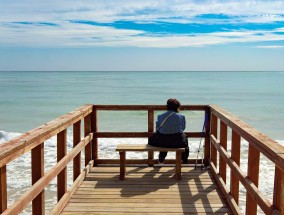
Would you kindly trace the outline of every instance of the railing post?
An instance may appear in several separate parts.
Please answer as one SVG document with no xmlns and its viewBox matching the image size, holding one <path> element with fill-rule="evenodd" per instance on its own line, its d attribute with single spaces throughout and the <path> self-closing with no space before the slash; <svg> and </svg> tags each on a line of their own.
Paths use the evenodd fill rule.
<svg viewBox="0 0 284 215">
<path fill-rule="evenodd" d="M 90 114 L 84 117 L 84 137 L 88 136 L 91 131 L 91 114 Z M 87 166 L 89 162 L 90 162 L 92 158 L 90 157 L 92 156 L 91 151 L 92 151 L 91 148 L 91 143 L 90 143 L 86 145 L 85 150 L 85 166 Z"/>
<path fill-rule="evenodd" d="M 259 171 L 260 152 L 250 143 L 249 142 L 248 161 L 248 176 L 257 188 L 258 187 Z M 247 192 L 246 201 L 246 214 L 249 215 L 256 215 L 257 213 L 257 204 L 253 197 L 248 193 Z"/>
<path fill-rule="evenodd" d="M 4 212 L 7 208 L 7 182 L 6 169 L 6 165 L 5 165 L 0 168 L 0 213 Z"/>
<path fill-rule="evenodd" d="M 73 124 L 73 147 L 75 147 L 81 140 L 81 120 Z M 80 174 L 81 172 L 81 151 L 73 160 L 73 181 L 75 181 Z"/>
<path fill-rule="evenodd" d="M 98 124 L 97 126 L 98 118 L 97 110 L 93 105 L 93 109 L 91 115 L 91 129 L 94 135 L 93 134 L 92 146 L 91 145 L 92 151 L 92 158 L 94 161 L 94 165 L 97 165 L 98 155 L 98 139 L 96 134 L 98 130 Z"/>
<path fill-rule="evenodd" d="M 232 131 L 232 139 L 231 152 L 231 156 L 238 166 L 240 166 L 240 143 L 241 139 L 239 135 L 233 130 Z M 235 173 L 232 171 L 231 170 L 231 175 L 230 190 L 233 197 L 236 203 L 239 204 L 239 180 Z"/>
<path fill-rule="evenodd" d="M 66 129 L 57 134 L 57 162 L 58 162 L 66 155 L 67 149 L 67 131 Z M 61 198 L 65 193 L 67 189 L 67 171 L 66 167 L 58 174 L 57 179 L 57 186 L 58 192 L 57 194 L 58 202 Z"/>
<path fill-rule="evenodd" d="M 154 111 L 152 110 L 148 110 L 148 132 L 154 132 Z M 154 156 L 154 152 L 153 151 L 149 151 L 148 154 L 148 166 L 153 166 L 154 164 L 153 160 Z"/>
<path fill-rule="evenodd" d="M 34 185 L 44 174 L 44 143 L 41 143 L 41 144 L 37 146 L 31 150 L 31 159 L 32 177 L 32 185 Z M 39 215 L 45 214 L 45 202 L 44 197 L 45 197 L 44 193 L 44 189 L 32 202 L 32 214 Z"/>
<path fill-rule="evenodd" d="M 222 120 L 220 123 L 220 144 L 227 152 L 227 126 Z M 220 175 L 222 178 L 225 184 L 226 184 L 226 163 L 222 156 L 220 154 L 219 159 L 219 169 Z"/>
<path fill-rule="evenodd" d="M 208 166 L 209 165 L 210 153 L 210 118 L 211 112 L 210 114 L 210 109 L 208 108 L 205 112 L 205 120 L 207 120 L 205 125 L 206 135 L 205 133 L 205 138 L 204 155 L 204 160 L 205 166 Z"/>
<path fill-rule="evenodd" d="M 125 164 L 126 160 L 125 162 L 126 157 L 126 153 L 125 151 L 121 151 L 119 152 L 120 158 L 120 180 L 124 180 L 125 179 L 126 167 L 125 165 L 127 164 Z"/>
<path fill-rule="evenodd" d="M 275 166 L 275 171 L 274 184 L 274 188 L 273 203 L 274 207 L 279 210 L 281 214 L 284 214 L 284 171 L 279 168 L 280 167 Z"/>
<path fill-rule="evenodd" d="M 217 140 L 217 131 L 218 121 L 217 117 L 213 114 L 211 114 L 211 134 L 214 135 Z M 212 148 L 211 146 L 211 159 L 216 168 L 217 168 L 217 150 L 211 143 Z"/>
</svg>

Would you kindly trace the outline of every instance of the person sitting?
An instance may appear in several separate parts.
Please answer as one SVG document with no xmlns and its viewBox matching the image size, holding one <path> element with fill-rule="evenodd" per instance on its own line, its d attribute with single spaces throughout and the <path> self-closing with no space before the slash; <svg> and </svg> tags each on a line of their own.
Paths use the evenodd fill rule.
<svg viewBox="0 0 284 215">
<path fill-rule="evenodd" d="M 148 144 L 153 146 L 171 148 L 185 148 L 185 152 L 182 153 L 182 163 L 188 163 L 189 150 L 188 145 L 188 141 L 186 136 L 184 132 L 186 125 L 186 121 L 183 115 L 179 113 L 180 111 L 181 104 L 178 100 L 174 98 L 167 99 L 167 111 L 157 117 L 156 126 L 156 134 L 155 138 L 149 138 Z M 159 152 L 159 163 L 163 163 L 167 155 L 167 152 Z"/>
</svg>

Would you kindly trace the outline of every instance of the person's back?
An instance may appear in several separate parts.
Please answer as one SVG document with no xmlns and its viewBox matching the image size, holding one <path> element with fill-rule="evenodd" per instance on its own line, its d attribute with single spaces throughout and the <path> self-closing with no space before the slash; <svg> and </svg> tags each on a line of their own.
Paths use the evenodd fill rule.
<svg viewBox="0 0 284 215">
<path fill-rule="evenodd" d="M 188 163 L 188 158 L 189 152 L 187 138 L 184 133 L 183 133 L 185 129 L 186 123 L 185 117 L 179 113 L 179 109 L 181 105 L 179 101 L 172 98 L 167 101 L 167 112 L 164 113 L 158 116 L 156 123 L 156 129 L 157 137 L 154 142 L 149 142 L 150 145 L 162 147 L 173 148 L 185 148 L 186 150 L 182 155 L 183 163 Z M 163 163 L 168 152 L 160 152 L 159 157 L 159 163 Z"/>
<path fill-rule="evenodd" d="M 186 124 L 185 117 L 182 115 L 178 113 L 171 110 L 168 110 L 168 111 L 158 116 L 158 118 L 156 124 L 156 131 L 158 127 L 159 127 L 166 117 L 173 113 L 167 120 L 164 124 L 159 130 L 160 133 L 163 134 L 168 134 L 183 133 L 185 129 Z"/>
</svg>

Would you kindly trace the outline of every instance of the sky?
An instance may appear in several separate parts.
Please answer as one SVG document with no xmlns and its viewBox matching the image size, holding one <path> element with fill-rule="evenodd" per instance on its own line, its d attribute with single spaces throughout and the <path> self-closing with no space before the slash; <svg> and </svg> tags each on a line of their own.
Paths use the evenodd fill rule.
<svg viewBox="0 0 284 215">
<path fill-rule="evenodd" d="M 43 1 L 33 0 L 0 0 L 0 71 L 284 71 L 284 1 L 230 0 L 226 1 L 157 0 L 153 1 L 143 0 L 86 0 L 82 1 L 74 0 L 47 0 Z"/>
</svg>

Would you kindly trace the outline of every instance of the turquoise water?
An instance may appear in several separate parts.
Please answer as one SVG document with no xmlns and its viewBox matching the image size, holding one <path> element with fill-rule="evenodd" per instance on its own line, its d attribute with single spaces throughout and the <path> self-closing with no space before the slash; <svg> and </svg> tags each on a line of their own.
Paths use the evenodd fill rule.
<svg viewBox="0 0 284 215">
<path fill-rule="evenodd" d="M 249 124 L 273 138 L 279 140 L 284 140 L 284 120 L 284 72 L 0 72 L 0 130 L 7 132 L 23 132 L 29 130 L 87 103 L 98 104 L 164 104 L 169 97 L 178 98 L 182 104 L 217 104 L 236 115 Z M 191 121 L 190 117 L 186 120 Z"/>
</svg>

